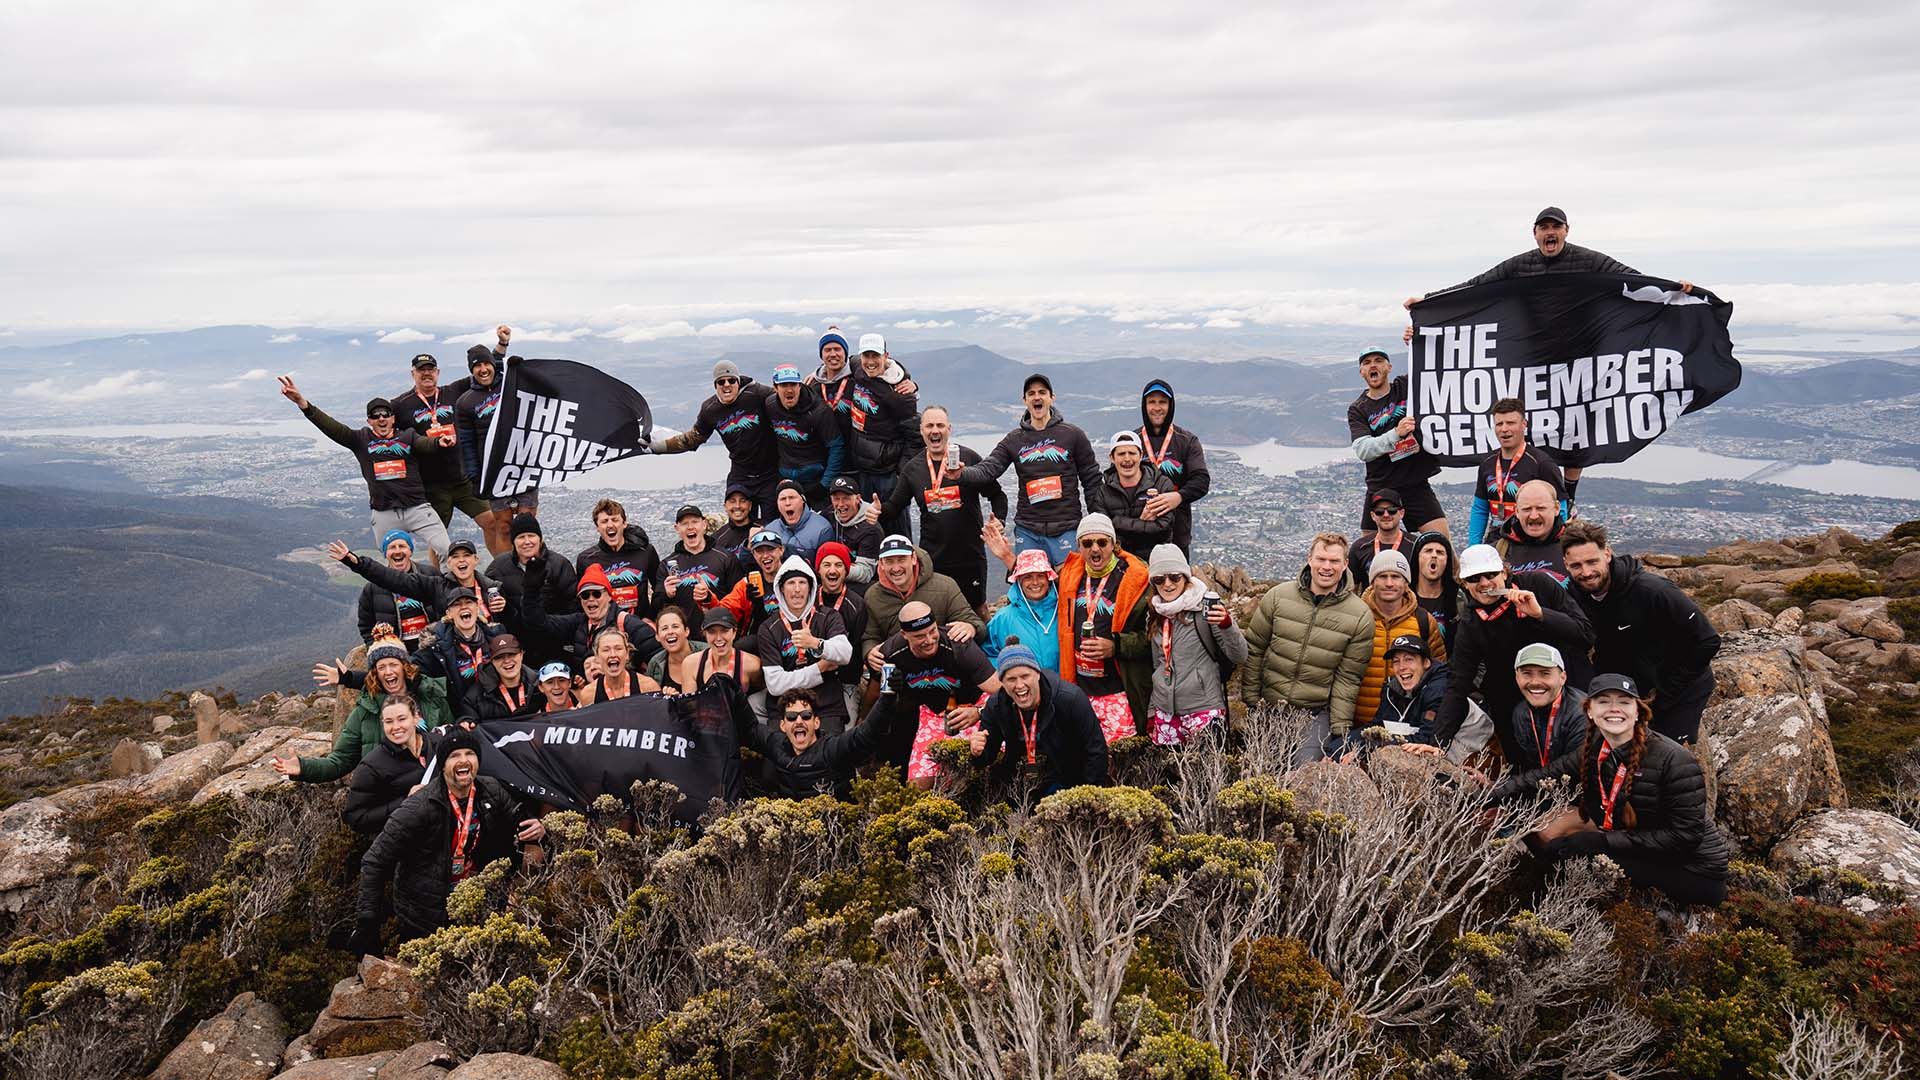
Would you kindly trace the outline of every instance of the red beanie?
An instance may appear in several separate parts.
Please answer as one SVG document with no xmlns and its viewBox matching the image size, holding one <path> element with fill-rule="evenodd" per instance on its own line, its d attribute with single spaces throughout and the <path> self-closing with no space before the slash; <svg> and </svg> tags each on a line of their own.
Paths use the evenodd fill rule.
<svg viewBox="0 0 1920 1080">
<path fill-rule="evenodd" d="M 854 557 L 846 545 L 838 541 L 829 541 L 822 544 L 817 550 L 813 568 L 818 570 L 822 559 L 830 555 L 839 557 L 845 567 L 851 570 L 855 563 Z"/>
<path fill-rule="evenodd" d="M 597 587 L 610 593 L 611 589 L 610 582 L 602 565 L 598 563 L 592 563 L 581 574 L 576 588 L 576 592 L 592 587 Z"/>
</svg>

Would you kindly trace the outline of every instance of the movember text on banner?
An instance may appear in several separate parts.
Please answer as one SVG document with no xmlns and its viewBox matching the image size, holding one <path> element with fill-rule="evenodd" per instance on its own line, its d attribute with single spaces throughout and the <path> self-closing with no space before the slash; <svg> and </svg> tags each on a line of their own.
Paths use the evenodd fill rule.
<svg viewBox="0 0 1920 1080">
<path fill-rule="evenodd" d="M 1733 305 L 1697 286 L 1687 295 L 1673 282 L 1639 275 L 1584 273 L 1513 278 L 1431 296 L 1410 309 L 1415 330 L 1409 351 L 1409 414 L 1416 418 L 1419 442 L 1441 465 L 1475 465 L 1497 448 L 1490 409 L 1500 398 L 1518 397 L 1527 411 L 1528 441 L 1567 468 L 1623 461 L 1672 427 L 1679 416 L 1705 407 L 1738 387 L 1742 375 L 1727 329 Z"/>
<path fill-rule="evenodd" d="M 479 772 L 496 778 L 519 795 L 565 809 L 585 812 L 599 795 L 609 794 L 626 804 L 634 781 L 660 780 L 673 784 L 683 796 L 673 815 L 677 821 L 694 822 L 714 798 L 732 801 L 739 797 L 739 755 L 734 710 L 750 708 L 732 681 L 722 676 L 695 694 L 677 696 L 635 695 L 559 714 L 555 723 L 520 720 L 487 721 L 476 726 L 483 740 Z"/>
<path fill-rule="evenodd" d="M 483 450 L 479 489 L 483 497 L 505 498 L 549 485 L 556 485 L 608 462 L 648 452 L 652 430 L 651 411 L 644 397 L 627 384 L 587 364 L 566 360 L 509 358 L 498 407 L 489 425 Z"/>
</svg>

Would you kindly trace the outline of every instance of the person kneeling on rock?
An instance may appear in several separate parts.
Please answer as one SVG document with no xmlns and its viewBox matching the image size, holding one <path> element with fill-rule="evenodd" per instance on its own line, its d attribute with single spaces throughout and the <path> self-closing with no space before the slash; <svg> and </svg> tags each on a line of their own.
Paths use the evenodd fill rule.
<svg viewBox="0 0 1920 1080">
<path fill-rule="evenodd" d="M 1606 854 L 1623 869 L 1635 885 L 1658 890 L 1679 904 L 1717 904 L 1725 900 L 1729 850 L 1727 841 L 1706 810 L 1704 777 L 1699 761 L 1687 747 L 1651 729 L 1652 711 L 1631 677 L 1607 673 L 1593 678 L 1584 708 L 1590 728 L 1582 746 L 1553 760 L 1545 769 L 1512 775 L 1493 790 L 1498 800 L 1531 794 L 1538 780 L 1555 777 L 1578 779 L 1577 802 L 1524 840 L 1535 855 L 1554 860 L 1580 855 Z"/>
<path fill-rule="evenodd" d="M 519 802 L 499 780 L 479 775 L 481 734 L 457 726 L 431 745 L 441 764 L 433 778 L 392 813 L 361 863 L 356 922 L 351 948 L 357 954 L 381 954 L 382 895 L 390 877 L 393 882 L 393 905 L 401 929 L 396 945 L 430 934 L 447 923 L 446 903 L 453 886 L 499 858 L 537 863 L 544 858 L 538 845 L 545 833 L 544 822 L 523 812 Z"/>
</svg>

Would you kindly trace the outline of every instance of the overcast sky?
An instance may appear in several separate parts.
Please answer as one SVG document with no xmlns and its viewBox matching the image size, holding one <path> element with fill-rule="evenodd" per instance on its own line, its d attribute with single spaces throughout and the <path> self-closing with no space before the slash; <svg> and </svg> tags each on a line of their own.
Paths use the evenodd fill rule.
<svg viewBox="0 0 1920 1080">
<path fill-rule="evenodd" d="M 1392 322 L 1399 297 L 1454 282 L 1528 246 L 1533 213 L 1548 202 L 1568 209 L 1573 238 L 1650 272 L 1704 282 L 1734 299 L 1740 317 L 1835 328 L 1920 331 L 1920 5 L 1684 4 L 1555 5 L 1531 24 L 1486 4 L 1213 5 L 895 4 L 102 4 L 8 0 L 0 25 L 0 329 L 160 329 L 237 322 L 302 325 L 553 323 L 641 327 L 722 312 L 987 306 L 1020 312 L 1078 310 L 1172 319 L 1225 311 L 1254 322 Z"/>
</svg>

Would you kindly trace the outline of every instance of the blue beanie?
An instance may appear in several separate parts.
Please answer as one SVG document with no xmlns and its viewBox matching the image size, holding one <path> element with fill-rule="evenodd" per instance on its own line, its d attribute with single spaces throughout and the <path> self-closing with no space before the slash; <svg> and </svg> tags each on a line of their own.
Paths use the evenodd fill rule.
<svg viewBox="0 0 1920 1080">
<path fill-rule="evenodd" d="M 840 345 L 845 353 L 851 354 L 851 349 L 847 340 L 835 330 L 830 330 L 819 339 L 818 352 L 823 353 L 826 345 L 836 343 Z"/>
<path fill-rule="evenodd" d="M 409 531 L 402 529 L 393 529 L 382 535 L 380 548 L 383 554 L 394 540 L 405 541 L 410 551 L 415 549 L 415 542 Z"/>
<path fill-rule="evenodd" d="M 1033 668 L 1037 671 L 1044 671 L 1032 649 L 1020 644 L 1011 644 L 1000 650 L 996 674 L 1003 676 L 1016 667 L 1024 666 Z"/>
</svg>

